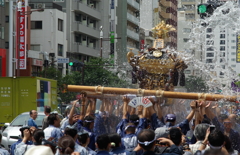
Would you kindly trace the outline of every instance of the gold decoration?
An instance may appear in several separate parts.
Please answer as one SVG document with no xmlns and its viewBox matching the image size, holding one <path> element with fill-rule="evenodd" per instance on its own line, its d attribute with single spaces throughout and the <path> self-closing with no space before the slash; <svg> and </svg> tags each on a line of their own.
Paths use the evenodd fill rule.
<svg viewBox="0 0 240 155">
<path fill-rule="evenodd" d="M 154 57 L 161 57 L 162 56 L 162 52 L 160 51 L 154 51 L 153 54 Z"/>
<path fill-rule="evenodd" d="M 163 20 L 162 22 L 161 22 L 151 30 L 153 30 L 153 36 L 155 37 L 164 39 L 169 37 L 169 36 L 168 32 L 177 30 L 171 26 L 173 25 L 166 24 Z"/>
<path fill-rule="evenodd" d="M 134 57 L 134 53 L 131 51 L 127 53 L 127 58 L 129 63 L 130 62 L 132 57 Z"/>
<path fill-rule="evenodd" d="M 149 73 L 156 74 L 167 74 L 170 70 L 171 69 L 173 70 L 175 67 L 175 63 L 173 63 L 171 59 L 160 59 L 156 60 L 152 59 L 146 59 L 143 55 L 141 58 L 140 56 L 140 61 L 138 62 L 141 69 L 147 70 Z"/>
</svg>

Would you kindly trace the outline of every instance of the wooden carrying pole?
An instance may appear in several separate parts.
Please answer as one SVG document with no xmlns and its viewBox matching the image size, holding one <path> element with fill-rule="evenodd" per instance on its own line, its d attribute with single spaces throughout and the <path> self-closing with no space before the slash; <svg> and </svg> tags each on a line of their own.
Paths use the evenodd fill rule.
<svg viewBox="0 0 240 155">
<path fill-rule="evenodd" d="M 87 91 L 95 93 L 100 95 L 104 94 L 113 94 L 118 95 L 131 94 L 135 94 L 138 96 L 151 96 L 162 97 L 171 98 L 188 99 L 192 99 L 197 100 L 199 99 L 211 101 L 215 101 L 223 99 L 229 101 L 234 102 L 237 100 L 237 96 L 229 96 L 217 94 L 197 93 L 176 92 L 169 91 L 155 90 L 153 90 L 135 89 L 121 88 L 108 87 L 96 86 L 86 86 L 72 85 L 68 85 L 68 91 L 73 92 L 78 92 Z"/>
</svg>

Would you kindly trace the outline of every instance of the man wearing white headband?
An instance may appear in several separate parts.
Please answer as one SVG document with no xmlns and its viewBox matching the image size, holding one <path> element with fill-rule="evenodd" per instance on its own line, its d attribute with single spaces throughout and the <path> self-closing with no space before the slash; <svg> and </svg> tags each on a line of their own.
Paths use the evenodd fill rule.
<svg viewBox="0 0 240 155">
<path fill-rule="evenodd" d="M 154 151 L 156 142 L 155 135 L 154 131 L 149 129 L 144 129 L 139 133 L 137 137 L 138 139 L 138 146 L 134 149 L 133 153 L 134 155 L 137 154 L 137 151 L 143 150 L 143 151 L 142 155 L 155 155 L 156 153 Z M 170 147 L 171 145 L 169 153 L 164 153 L 161 155 L 180 155 L 182 154 L 180 150 L 178 148 L 170 139 L 164 138 L 159 138 L 157 140 L 163 143 L 167 143 Z"/>
<path fill-rule="evenodd" d="M 227 155 L 226 149 L 222 148 L 224 147 L 225 140 L 224 135 L 220 130 L 216 130 L 216 129 L 210 132 L 210 128 L 209 128 L 206 133 L 205 139 L 204 140 L 201 144 L 201 145 L 198 150 L 195 154 L 196 155 L 201 155 L 206 151 L 205 149 L 207 145 L 211 148 L 208 149 L 218 152 L 226 153 Z"/>
</svg>

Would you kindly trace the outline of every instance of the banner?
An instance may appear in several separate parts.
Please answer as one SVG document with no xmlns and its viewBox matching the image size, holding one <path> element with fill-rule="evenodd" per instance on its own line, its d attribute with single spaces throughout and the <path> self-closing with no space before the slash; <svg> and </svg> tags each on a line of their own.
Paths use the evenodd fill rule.
<svg viewBox="0 0 240 155">
<path fill-rule="evenodd" d="M 27 59 L 26 54 L 26 44 L 25 40 L 26 34 L 25 36 L 26 31 L 25 24 L 25 7 L 22 7 L 22 11 L 17 11 L 17 22 L 16 26 L 17 25 L 16 29 L 17 35 L 16 42 L 17 40 L 16 46 L 17 44 L 16 50 L 17 48 L 16 53 L 16 57 L 18 62 L 19 61 L 17 64 L 17 68 L 18 68 L 18 64 L 20 69 L 26 69 L 26 66 L 27 62 L 26 64 Z"/>
</svg>

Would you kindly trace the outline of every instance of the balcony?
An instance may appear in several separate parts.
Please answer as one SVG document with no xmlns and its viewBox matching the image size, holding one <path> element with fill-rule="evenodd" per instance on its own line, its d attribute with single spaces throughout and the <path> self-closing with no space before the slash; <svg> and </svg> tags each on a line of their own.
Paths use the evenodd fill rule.
<svg viewBox="0 0 240 155">
<path fill-rule="evenodd" d="M 132 15 L 133 14 L 127 13 L 127 19 L 133 23 L 137 25 L 139 25 L 139 19 Z"/>
<path fill-rule="evenodd" d="M 79 22 L 75 21 L 74 23 L 73 21 L 72 27 L 72 31 L 75 31 L 80 32 L 84 34 L 86 34 L 95 38 L 99 38 L 99 36 L 100 32 L 94 28 L 92 24 L 87 25 L 86 19 L 85 21 Z"/>
<path fill-rule="evenodd" d="M 127 36 L 128 36 L 133 39 L 137 41 L 139 41 L 139 34 L 131 30 L 127 29 Z"/>
<path fill-rule="evenodd" d="M 74 3 L 76 4 L 73 3 L 72 7 L 73 11 L 79 11 L 84 13 L 85 14 L 90 15 L 95 18 L 99 20 L 101 19 L 101 14 L 96 8 L 92 7 L 83 1 L 81 3 L 81 0 L 79 4 L 79 2 Z"/>
<path fill-rule="evenodd" d="M 98 50 L 98 49 L 87 46 L 85 42 L 84 44 L 84 40 L 81 45 L 81 43 L 76 43 L 75 41 L 72 45 L 71 51 L 74 52 L 78 53 L 82 53 L 82 54 L 90 56 L 97 57 L 100 55 L 100 50 Z"/>
<path fill-rule="evenodd" d="M 128 5 L 129 4 L 133 7 L 138 10 L 140 9 L 140 7 L 139 3 L 138 3 L 134 0 L 127 0 Z"/>
<path fill-rule="evenodd" d="M 171 1 L 161 0 L 160 3 L 161 4 L 166 7 L 171 7 L 172 6 L 172 2 Z"/>
</svg>

